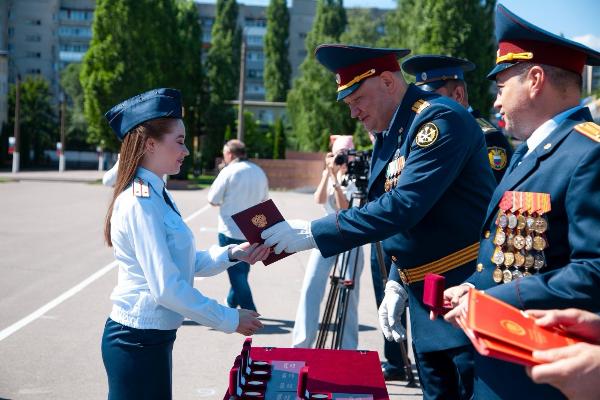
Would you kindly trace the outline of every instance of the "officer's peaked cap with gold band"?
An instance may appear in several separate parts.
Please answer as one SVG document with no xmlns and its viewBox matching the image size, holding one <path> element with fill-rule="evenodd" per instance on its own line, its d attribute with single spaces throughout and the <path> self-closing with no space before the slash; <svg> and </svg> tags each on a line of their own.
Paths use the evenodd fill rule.
<svg viewBox="0 0 600 400">
<path fill-rule="evenodd" d="M 129 131 L 141 124 L 152 119 L 163 118 L 173 118 L 180 119 L 183 117 L 182 110 L 181 95 L 178 90 L 169 88 L 161 88 L 151 90 L 128 99 L 116 105 L 105 113 L 105 117 L 119 140 L 123 140 Z"/>
<path fill-rule="evenodd" d="M 529 62 L 549 65 L 577 73 L 582 74 L 584 65 L 600 65 L 600 53 L 584 45 L 549 32 L 540 28 L 517 16 L 502 5 L 498 5 L 495 16 L 495 31 L 498 42 L 498 47 L 496 65 L 487 77 L 493 81 L 498 73 L 520 62 Z"/>
<path fill-rule="evenodd" d="M 401 70 L 397 60 L 405 56 L 411 52 L 407 49 L 369 48 L 371 47 L 354 46 L 339 44 L 324 44 L 318 46 L 315 51 L 315 57 L 325 67 L 336 74 L 336 80 L 338 87 L 337 101 L 341 100 L 356 90 L 364 80 L 370 77 L 379 75 L 385 71 L 395 72 Z"/>
<path fill-rule="evenodd" d="M 402 70 L 407 73 L 415 76 L 417 86 L 426 91 L 434 91 L 445 85 L 448 80 L 464 80 L 464 72 L 475 70 L 475 64 L 467 60 L 443 55 L 415 55 L 402 62 Z"/>
</svg>

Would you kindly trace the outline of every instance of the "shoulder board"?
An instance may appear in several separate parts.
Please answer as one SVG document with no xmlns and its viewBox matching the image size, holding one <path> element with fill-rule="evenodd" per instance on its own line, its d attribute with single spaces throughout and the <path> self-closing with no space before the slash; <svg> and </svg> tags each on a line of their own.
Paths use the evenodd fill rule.
<svg viewBox="0 0 600 400">
<path fill-rule="evenodd" d="M 424 100 L 420 99 L 419 98 L 412 106 L 412 111 L 418 114 L 431 105 L 430 104 L 430 103 Z"/>
<path fill-rule="evenodd" d="M 574 129 L 585 136 L 597 142 L 600 142 L 600 125 L 593 122 L 585 122 L 575 126 Z"/>
<path fill-rule="evenodd" d="M 146 198 L 150 197 L 150 193 L 148 183 L 144 181 L 140 178 L 135 178 L 132 187 L 133 192 L 134 196 L 139 197 Z"/>
<path fill-rule="evenodd" d="M 490 123 L 490 122 L 483 118 L 476 118 L 476 120 L 478 124 L 484 133 L 486 133 L 497 130 L 497 128 Z"/>
</svg>

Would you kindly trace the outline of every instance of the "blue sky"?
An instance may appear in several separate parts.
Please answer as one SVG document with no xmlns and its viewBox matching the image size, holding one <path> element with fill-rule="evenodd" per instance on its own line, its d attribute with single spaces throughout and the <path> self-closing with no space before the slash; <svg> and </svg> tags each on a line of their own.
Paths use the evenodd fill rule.
<svg viewBox="0 0 600 400">
<path fill-rule="evenodd" d="M 567 37 L 583 43 L 600 51 L 600 1 L 596 0 L 500 0 L 499 2 L 518 15 L 535 24 L 553 33 L 562 34 Z M 344 4 L 348 7 L 366 7 L 395 8 L 396 0 L 345 0 Z M 251 5 L 268 5 L 269 0 L 238 0 L 238 2 Z M 195 0 L 202 2 L 214 2 L 214 0 Z"/>
</svg>

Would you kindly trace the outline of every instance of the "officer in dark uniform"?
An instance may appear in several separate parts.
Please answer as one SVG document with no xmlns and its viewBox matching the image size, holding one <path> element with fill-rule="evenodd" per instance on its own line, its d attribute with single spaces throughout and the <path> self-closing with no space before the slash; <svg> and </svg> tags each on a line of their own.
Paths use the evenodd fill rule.
<svg viewBox="0 0 600 400">
<path fill-rule="evenodd" d="M 483 132 L 487 143 L 489 163 L 494 173 L 497 183 L 501 180 L 511 159 L 513 150 L 507 139 L 502 132 L 491 123 L 480 115 L 479 111 L 473 109 L 469 104 L 468 92 L 463 73 L 474 70 L 476 65 L 467 60 L 458 58 L 440 55 L 418 55 L 406 59 L 402 64 L 402 71 L 415 76 L 417 86 L 423 90 L 435 92 L 441 95 L 450 97 L 467 108 L 471 114 L 475 117 Z"/>
<path fill-rule="evenodd" d="M 600 65 L 600 53 L 580 44 L 538 28 L 499 5 L 496 14 L 496 34 L 499 44 L 496 66 L 487 77 L 496 80 L 498 94 L 495 105 L 505 117 L 507 134 L 524 141 L 516 150 L 506 174 L 495 191 L 488 208 L 481 239 L 476 272 L 466 281 L 490 295 L 521 309 L 582 308 L 596 313 L 600 312 L 600 230 L 600 167 L 600 126 L 593 123 L 589 109 L 580 106 L 582 72 L 585 65 Z M 522 366 L 476 355 L 475 399 L 554 399 L 565 397 L 551 386 L 533 384 Z M 467 288 L 467 284 L 445 290 L 445 298 L 455 298 L 456 308 L 446 315 L 446 320 L 453 321 L 466 305 L 464 293 Z"/>
<path fill-rule="evenodd" d="M 472 364 L 473 350 L 464 333 L 441 320 L 430 323 L 427 310 L 422 302 L 424 275 L 429 272 L 443 274 L 449 284 L 461 282 L 473 272 L 478 248 L 478 239 L 485 210 L 495 186 L 495 180 L 488 165 L 486 144 L 478 124 L 465 108 L 448 98 L 424 91 L 404 80 L 397 59 L 409 53 L 406 49 L 378 49 L 334 44 L 319 46 L 316 51 L 316 59 L 337 75 L 338 99 L 348 104 L 352 117 L 360 120 L 367 131 L 377 132 L 372 159 L 371 174 L 367 190 L 369 202 L 363 207 L 350 209 L 310 222 L 298 220 L 284 221 L 264 231 L 262 235 L 267 246 L 275 246 L 275 253 L 283 251 L 293 252 L 317 247 L 324 256 L 331 256 L 367 243 L 383 240 L 384 251 L 391 256 L 394 263 L 380 312 L 380 322 L 388 339 L 401 340 L 400 317 L 408 296 L 415 355 L 425 399 L 469 399 L 472 391 Z M 406 291 L 399 283 L 402 278 Z"/>
</svg>

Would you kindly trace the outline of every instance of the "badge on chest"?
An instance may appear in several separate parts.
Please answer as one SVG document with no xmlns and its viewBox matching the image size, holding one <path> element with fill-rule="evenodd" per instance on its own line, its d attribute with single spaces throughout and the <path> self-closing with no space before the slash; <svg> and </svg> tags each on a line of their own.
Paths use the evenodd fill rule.
<svg viewBox="0 0 600 400">
<path fill-rule="evenodd" d="M 390 191 L 397 186 L 398 180 L 401 173 L 404 167 L 405 163 L 405 157 L 399 155 L 400 151 L 398 148 L 391 162 L 387 165 L 385 178 L 386 176 L 384 187 L 386 193 Z"/>
<path fill-rule="evenodd" d="M 540 271 L 546 264 L 544 250 L 549 246 L 544 233 L 548 230 L 548 222 L 545 215 L 551 210 L 550 195 L 545 193 L 520 192 L 510 191 L 504 194 L 499 204 L 499 210 L 496 221 L 496 230 L 493 240 L 496 247 L 491 259 L 496 266 L 492 276 L 496 283 L 507 283 L 517 278 L 528 276 Z"/>
</svg>

